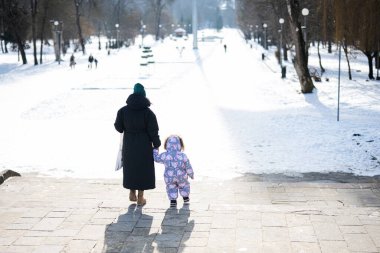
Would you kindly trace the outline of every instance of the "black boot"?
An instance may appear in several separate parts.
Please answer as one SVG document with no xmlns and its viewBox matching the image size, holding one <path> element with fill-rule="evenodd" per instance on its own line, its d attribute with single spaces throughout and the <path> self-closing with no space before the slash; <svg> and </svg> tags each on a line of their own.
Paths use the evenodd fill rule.
<svg viewBox="0 0 380 253">
<path fill-rule="evenodd" d="M 177 200 L 171 200 L 170 203 L 170 207 L 176 207 L 177 205 Z"/>
</svg>

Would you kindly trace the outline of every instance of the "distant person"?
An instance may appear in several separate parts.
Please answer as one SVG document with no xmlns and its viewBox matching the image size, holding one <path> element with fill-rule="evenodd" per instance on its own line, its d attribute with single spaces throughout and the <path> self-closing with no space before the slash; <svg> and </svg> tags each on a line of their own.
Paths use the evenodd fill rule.
<svg viewBox="0 0 380 253">
<path fill-rule="evenodd" d="M 92 68 L 92 64 L 94 60 L 94 58 L 91 53 L 88 59 L 88 63 L 89 62 L 88 68 Z"/>
<path fill-rule="evenodd" d="M 156 117 L 153 111 L 149 108 L 151 104 L 148 98 L 146 98 L 146 93 L 143 85 L 136 83 L 134 87 L 133 92 L 126 101 L 127 105 L 118 110 L 114 125 L 116 130 L 123 134 L 122 158 L 123 166 L 123 187 L 130 190 L 129 197 L 130 201 L 137 201 L 137 205 L 146 205 L 146 200 L 144 197 L 144 190 L 155 189 L 155 168 L 153 154 L 153 148 L 159 149 L 161 142 L 158 133 L 159 129 Z M 138 194 L 136 197 L 136 190 L 138 190 Z"/>
<path fill-rule="evenodd" d="M 95 66 L 97 69 L 98 62 L 99 61 L 95 58 L 94 57 Z"/>
<path fill-rule="evenodd" d="M 225 53 L 227 50 L 227 46 L 228 45 L 224 44 L 224 49 Z"/>
<path fill-rule="evenodd" d="M 76 62 L 75 61 L 75 57 L 73 53 L 70 58 L 70 66 L 71 68 L 75 68 Z"/>
<path fill-rule="evenodd" d="M 153 150 L 154 158 L 155 162 L 165 164 L 164 180 L 166 184 L 166 189 L 168 197 L 170 201 L 170 207 L 176 207 L 177 205 L 178 192 L 183 198 L 184 204 L 189 204 L 190 184 L 187 177 L 194 179 L 194 173 L 192 167 L 188 158 L 185 153 L 181 152 L 184 150 L 184 144 L 182 138 L 176 135 L 171 135 L 166 139 L 164 147 L 167 151 L 160 154 L 157 148 Z"/>
</svg>

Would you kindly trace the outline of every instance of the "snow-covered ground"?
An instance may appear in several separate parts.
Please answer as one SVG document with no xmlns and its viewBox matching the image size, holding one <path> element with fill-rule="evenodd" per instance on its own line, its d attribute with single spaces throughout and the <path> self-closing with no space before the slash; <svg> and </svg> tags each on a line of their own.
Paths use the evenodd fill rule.
<svg viewBox="0 0 380 253">
<path fill-rule="evenodd" d="M 186 146 L 186 152 L 192 163 L 197 177 L 229 178 L 240 176 L 245 173 L 284 173 L 290 175 L 299 175 L 304 172 L 334 172 L 338 171 L 370 176 L 380 174 L 380 81 L 366 81 L 367 67 L 364 57 L 359 54 L 352 61 L 354 81 L 348 81 L 346 63 L 342 60 L 340 119 L 337 123 L 338 59 L 337 51 L 330 55 L 322 48 L 322 62 L 327 71 L 321 83 L 315 83 L 317 88 L 313 94 L 300 94 L 299 85 L 292 66 L 287 62 L 287 79 L 281 79 L 280 68 L 276 62 L 273 52 L 266 52 L 268 58 L 263 62 L 261 58 L 262 48 L 255 43 L 251 49 L 237 30 L 227 29 L 219 33 L 212 31 L 202 31 L 199 36 L 198 50 L 192 50 L 192 39 L 174 41 L 167 38 L 163 43 L 145 39 L 144 44 L 152 46 L 154 63 L 148 67 L 140 66 L 142 53 L 137 44 L 128 48 L 112 50 L 109 56 L 105 50 L 98 51 L 96 40 L 86 49 L 99 60 L 98 68 L 88 69 L 86 56 L 76 53 L 77 64 L 74 70 L 68 66 L 69 53 L 65 56 L 60 66 L 54 62 L 52 52 L 44 55 L 45 65 L 32 66 L 31 50 L 27 51 L 29 64 L 24 66 L 17 61 L 17 54 L 0 55 L 0 169 L 11 169 L 21 172 L 38 172 L 43 175 L 98 178 L 121 177 L 121 171 L 115 172 L 114 167 L 120 137 L 113 126 L 117 110 L 123 106 L 135 83 L 140 82 L 146 87 L 147 95 L 152 102 L 152 110 L 156 113 L 160 127 L 160 134 L 162 141 L 170 134 L 181 134 Z M 310 66 L 319 67 L 315 48 L 311 48 Z M 157 177 L 160 178 L 163 167 L 156 165 Z M 216 36 L 225 38 L 212 40 L 207 36 Z M 227 53 L 222 47 L 227 44 Z"/>
</svg>

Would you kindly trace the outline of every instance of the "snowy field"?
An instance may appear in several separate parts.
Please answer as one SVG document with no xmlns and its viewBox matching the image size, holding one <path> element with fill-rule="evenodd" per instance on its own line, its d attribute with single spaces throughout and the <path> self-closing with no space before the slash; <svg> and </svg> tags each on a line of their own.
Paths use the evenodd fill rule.
<svg viewBox="0 0 380 253">
<path fill-rule="evenodd" d="M 327 49 L 322 49 L 322 62 L 327 71 L 321 83 L 315 83 L 317 88 L 313 94 L 300 94 L 300 88 L 293 67 L 287 62 L 287 79 L 281 79 L 280 68 L 275 59 L 273 52 L 266 52 L 268 58 L 263 62 L 261 58 L 262 48 L 254 43 L 252 49 L 238 31 L 225 29 L 220 34 L 213 31 L 203 31 L 199 33 L 198 50 L 192 50 L 192 39 L 175 41 L 166 39 L 163 43 L 145 39 L 144 44 L 152 46 L 154 63 L 148 67 L 140 66 L 142 52 L 136 39 L 136 45 L 118 50 L 112 50 L 109 56 L 105 50 L 97 50 L 97 40 L 87 46 L 87 52 L 93 54 L 99 61 L 98 68 L 88 69 L 87 57 L 75 52 L 77 64 L 75 69 L 70 69 L 68 61 L 71 53 L 65 55 L 60 65 L 54 61 L 52 52 L 44 55 L 45 65 L 32 66 L 32 50 L 27 50 L 29 65 L 23 66 L 17 59 L 17 53 L 0 54 L 0 169 L 10 169 L 20 172 L 37 172 L 42 175 L 95 178 L 108 178 L 121 177 L 121 171 L 115 172 L 114 167 L 120 137 L 113 126 L 117 110 L 123 106 L 135 83 L 140 81 L 146 88 L 148 97 L 152 103 L 151 109 L 157 114 L 162 142 L 170 133 L 182 135 L 186 146 L 185 150 L 193 166 L 197 180 L 204 177 L 221 178 L 238 177 L 245 173 L 282 173 L 301 177 L 303 172 L 344 172 L 371 176 L 380 174 L 380 81 L 366 81 L 368 71 L 365 57 L 359 53 L 351 60 L 354 81 L 348 81 L 347 64 L 342 57 L 340 119 L 337 123 L 338 59 L 337 49 L 333 54 L 327 54 Z M 311 48 L 310 66 L 319 67 L 315 48 Z M 158 179 L 163 172 L 163 167 L 156 165 Z M 209 36 L 224 37 L 212 41 Z M 227 44 L 227 53 L 222 47 Z"/>
</svg>

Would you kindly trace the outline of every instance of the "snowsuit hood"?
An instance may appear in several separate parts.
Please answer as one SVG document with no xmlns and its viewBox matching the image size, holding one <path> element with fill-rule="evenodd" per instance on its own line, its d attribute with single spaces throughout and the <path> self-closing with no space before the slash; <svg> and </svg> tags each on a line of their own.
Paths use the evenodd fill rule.
<svg viewBox="0 0 380 253">
<path fill-rule="evenodd" d="M 147 108 L 150 107 L 151 103 L 145 96 L 138 94 L 131 94 L 126 101 L 128 107 L 129 107 L 135 110 L 142 110 Z"/>
<path fill-rule="evenodd" d="M 176 136 L 169 136 L 166 145 L 166 150 L 170 152 L 180 152 L 182 148 L 179 138 Z"/>
</svg>

